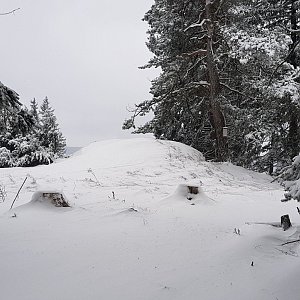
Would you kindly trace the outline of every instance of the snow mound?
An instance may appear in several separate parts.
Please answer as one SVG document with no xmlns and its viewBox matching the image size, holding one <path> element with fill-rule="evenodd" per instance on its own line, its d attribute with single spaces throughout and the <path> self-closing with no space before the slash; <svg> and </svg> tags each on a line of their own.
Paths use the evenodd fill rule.
<svg viewBox="0 0 300 300">
<path fill-rule="evenodd" d="M 36 216 L 46 212 L 53 213 L 53 212 L 57 213 L 59 211 L 65 212 L 64 208 L 65 209 L 71 207 L 66 197 L 63 192 L 55 189 L 44 189 L 34 192 L 30 201 L 27 203 L 20 205 L 16 207 L 11 211 L 6 212 L 5 215 L 12 217 L 18 217 L 20 212 L 24 216 L 26 215 L 32 217 L 34 216 L 36 219 Z M 14 213 L 12 216 L 12 212 Z"/>
<path fill-rule="evenodd" d="M 61 163 L 65 166 L 74 166 L 74 162 L 78 166 L 89 168 L 97 168 L 101 167 L 106 168 L 121 167 L 154 164 L 161 163 L 162 160 L 177 161 L 183 162 L 188 161 L 197 162 L 205 160 L 202 154 L 198 151 L 186 145 L 176 142 L 159 140 L 147 137 L 149 138 L 123 139 L 117 139 L 95 142 L 77 152 L 72 157 Z"/>
<path fill-rule="evenodd" d="M 201 187 L 193 184 L 179 184 L 174 193 L 168 197 L 162 200 L 162 204 L 170 205 L 177 202 L 184 203 L 182 202 L 192 205 L 200 204 L 211 205 L 217 202 L 211 198 L 207 196 Z"/>
<path fill-rule="evenodd" d="M 147 138 L 96 142 L 70 157 L 50 165 L 30 168 L 1 169 L 0 181 L 8 195 L 0 206 L 0 212 L 8 211 L 5 216 L 0 215 L 0 268 L 3 274 L 2 278 L 1 295 L 3 299 L 43 300 L 62 299 L 68 300 L 83 299 L 98 300 L 100 295 L 105 299 L 137 300 L 142 299 L 200 299 L 237 299 L 250 300 L 299 299 L 299 241 L 299 224 L 286 231 L 273 226 L 256 225 L 256 223 L 272 224 L 279 221 L 282 214 L 289 214 L 293 223 L 300 219 L 294 202 L 281 203 L 282 188 L 267 175 L 256 173 L 228 163 L 213 163 L 204 161 L 203 156 L 195 149 L 178 143 Z M 60 193 L 66 201 L 71 201 L 73 208 L 55 207 L 48 194 Z M 14 209 L 10 210 L 10 199 L 14 199 L 25 177 L 29 178 L 21 189 Z"/>
</svg>

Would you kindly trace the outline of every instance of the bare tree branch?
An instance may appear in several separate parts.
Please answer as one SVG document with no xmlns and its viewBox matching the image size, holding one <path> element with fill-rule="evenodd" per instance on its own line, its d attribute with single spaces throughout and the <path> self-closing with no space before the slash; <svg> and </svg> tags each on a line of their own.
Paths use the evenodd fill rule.
<svg viewBox="0 0 300 300">
<path fill-rule="evenodd" d="M 1 16 L 6 15 L 12 14 L 16 11 L 21 9 L 20 8 L 16 8 L 18 9 L 15 9 L 11 11 L 4 13 L 0 13 L 0 15 L 3 15 Z"/>
<path fill-rule="evenodd" d="M 233 88 L 232 88 L 224 83 L 220 82 L 220 85 L 231 91 L 244 97 L 247 98 L 254 100 L 256 100 L 255 98 L 251 97 L 250 96 L 243 93 Z"/>
<path fill-rule="evenodd" d="M 300 239 L 297 240 L 286 242 L 280 245 L 282 246 L 288 244 L 299 242 L 300 242 Z"/>
</svg>

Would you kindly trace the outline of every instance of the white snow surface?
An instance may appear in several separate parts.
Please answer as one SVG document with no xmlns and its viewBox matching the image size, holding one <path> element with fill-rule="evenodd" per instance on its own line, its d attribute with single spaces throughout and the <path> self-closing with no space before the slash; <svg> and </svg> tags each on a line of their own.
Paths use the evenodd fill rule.
<svg viewBox="0 0 300 300">
<path fill-rule="evenodd" d="M 93 143 L 69 158 L 48 166 L 25 168 L 1 169 L 0 182 L 6 191 L 5 201 L 0 204 L 0 299 L 21 300 L 97 300 L 101 299 L 156 300 L 162 299 L 183 300 L 205 299 L 282 300 L 299 300 L 300 291 L 299 278 L 300 273 L 299 242 L 283 244 L 300 238 L 299 217 L 294 200 L 282 204 L 283 190 L 271 177 L 225 163 L 207 163 L 198 151 L 179 143 L 145 138 L 123 140 L 112 140 Z M 72 208 L 59 208 L 42 201 L 30 201 L 43 192 L 54 191 L 64 193 Z M 286 231 L 276 226 L 283 214 L 289 214 L 294 227 Z M 187 185 L 198 186 L 200 193 L 188 199 Z M 27 180 L 12 210 L 10 206 L 18 190 L 27 175 Z"/>
</svg>

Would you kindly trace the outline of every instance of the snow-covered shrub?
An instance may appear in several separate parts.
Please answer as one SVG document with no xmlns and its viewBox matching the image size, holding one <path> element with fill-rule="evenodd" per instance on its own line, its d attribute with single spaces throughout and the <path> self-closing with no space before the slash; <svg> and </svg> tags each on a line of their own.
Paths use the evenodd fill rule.
<svg viewBox="0 0 300 300">
<path fill-rule="evenodd" d="M 289 200 L 294 199 L 298 201 L 300 201 L 300 155 L 298 155 L 294 160 L 291 166 L 288 167 L 284 169 L 279 177 L 279 178 L 284 186 L 286 191 L 285 196 L 286 200 Z"/>
<path fill-rule="evenodd" d="M 25 136 L 19 135 L 17 137 L 9 139 L 5 142 L 6 147 L 0 148 L 0 167 L 26 167 L 52 163 L 54 159 L 54 153 L 45 147 L 41 146 L 37 138 L 33 134 L 29 134 Z"/>
<path fill-rule="evenodd" d="M 5 147 L 1 147 L 0 150 L 0 167 L 4 168 L 8 167 L 12 167 L 14 165 L 12 153 L 6 148 Z"/>
<path fill-rule="evenodd" d="M 6 191 L 5 186 L 4 186 L 0 184 L 0 203 L 2 202 L 6 202 L 5 201 L 7 195 Z"/>
</svg>

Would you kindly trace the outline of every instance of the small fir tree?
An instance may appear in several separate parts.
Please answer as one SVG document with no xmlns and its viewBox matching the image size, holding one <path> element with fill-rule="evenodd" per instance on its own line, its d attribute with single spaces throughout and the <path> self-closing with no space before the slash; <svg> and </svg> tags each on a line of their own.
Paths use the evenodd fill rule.
<svg viewBox="0 0 300 300">
<path fill-rule="evenodd" d="M 43 101 L 40 107 L 39 114 L 39 126 L 38 135 L 41 145 L 47 148 L 52 154 L 53 152 L 54 157 L 61 157 L 65 154 L 66 141 L 61 132 L 58 125 L 56 117 L 54 113 L 54 109 L 50 105 L 47 96 Z"/>
</svg>

